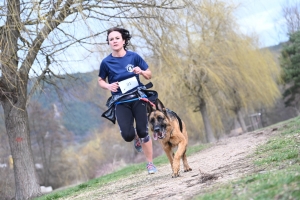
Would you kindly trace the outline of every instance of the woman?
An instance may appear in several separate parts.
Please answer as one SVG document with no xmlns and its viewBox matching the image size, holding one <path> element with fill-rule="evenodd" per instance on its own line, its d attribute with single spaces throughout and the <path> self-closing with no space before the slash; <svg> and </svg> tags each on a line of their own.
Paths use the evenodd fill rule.
<svg viewBox="0 0 300 200">
<path fill-rule="evenodd" d="M 127 46 L 131 36 L 128 30 L 121 28 L 114 27 L 107 31 L 107 41 L 112 51 L 112 53 L 102 60 L 100 67 L 98 82 L 101 88 L 111 91 L 112 96 L 109 100 L 114 109 L 115 114 L 123 139 L 127 142 L 134 140 L 134 146 L 139 152 L 143 151 L 146 156 L 148 173 L 151 174 L 155 173 L 157 170 L 153 163 L 153 159 L 152 140 L 148 133 L 148 124 L 146 102 L 137 99 L 143 95 L 144 95 L 143 90 L 144 86 L 139 79 L 139 75 L 141 75 L 148 80 L 151 78 L 151 73 L 146 62 L 136 53 L 131 51 L 127 51 Z M 136 125 L 134 129 L 134 120 Z"/>
</svg>

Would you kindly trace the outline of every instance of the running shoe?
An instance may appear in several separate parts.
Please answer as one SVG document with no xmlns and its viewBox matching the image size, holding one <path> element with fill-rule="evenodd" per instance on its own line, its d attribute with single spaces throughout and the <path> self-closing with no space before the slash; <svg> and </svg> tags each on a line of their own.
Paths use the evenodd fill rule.
<svg viewBox="0 0 300 200">
<path fill-rule="evenodd" d="M 152 162 L 149 162 L 146 167 L 147 167 L 148 173 L 149 174 L 153 174 L 157 172 L 157 170 L 155 166 Z"/>
</svg>

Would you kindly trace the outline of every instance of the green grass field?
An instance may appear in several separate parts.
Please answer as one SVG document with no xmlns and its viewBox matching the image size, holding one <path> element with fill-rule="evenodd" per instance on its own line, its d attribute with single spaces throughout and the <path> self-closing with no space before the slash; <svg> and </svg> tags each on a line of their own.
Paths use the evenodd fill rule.
<svg viewBox="0 0 300 200">
<path fill-rule="evenodd" d="M 254 158 L 254 163 L 257 168 L 257 172 L 240 180 L 216 187 L 203 195 L 193 198 L 197 200 L 223 200 L 227 199 L 234 200 L 250 200 L 248 199 L 263 200 L 273 199 L 280 200 L 293 200 L 300 199 L 300 122 L 300 118 L 298 117 L 291 120 L 279 130 L 280 134 L 277 136 L 271 139 L 265 144 L 258 147 L 254 155 L 250 155 Z"/>
<path fill-rule="evenodd" d="M 284 126 L 278 130 L 279 134 L 275 137 L 272 137 L 266 144 L 259 146 L 254 154 L 249 156 L 249 159 L 253 160 L 255 167 L 255 173 L 223 185 L 217 185 L 203 194 L 193 198 L 199 200 L 222 200 L 226 199 L 235 200 L 253 199 L 257 200 L 276 199 L 290 199 L 295 200 L 300 198 L 300 117 L 297 117 L 290 120 L 286 121 Z M 53 192 L 35 199 L 38 200 L 52 200 L 60 198 L 67 197 L 72 194 L 81 193 L 98 188 L 107 183 L 118 180 L 135 173 L 141 173 L 144 169 L 144 163 L 139 164 L 130 165 L 118 171 L 70 188 Z M 187 153 L 189 155 L 207 148 L 210 145 L 199 145 L 190 147 Z M 167 164 L 168 161 L 165 155 L 163 155 L 154 159 L 157 166 Z"/>
</svg>

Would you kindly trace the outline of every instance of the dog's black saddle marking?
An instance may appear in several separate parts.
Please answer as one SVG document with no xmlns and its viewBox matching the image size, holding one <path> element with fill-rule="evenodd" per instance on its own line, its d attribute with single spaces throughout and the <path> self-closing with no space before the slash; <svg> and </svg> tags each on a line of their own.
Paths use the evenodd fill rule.
<svg viewBox="0 0 300 200">
<path fill-rule="evenodd" d="M 167 108 L 166 110 L 168 114 L 172 115 L 170 116 L 175 116 L 177 119 L 179 123 L 180 131 L 182 132 L 183 127 L 182 126 L 182 121 L 177 114 L 173 111 Z"/>
</svg>

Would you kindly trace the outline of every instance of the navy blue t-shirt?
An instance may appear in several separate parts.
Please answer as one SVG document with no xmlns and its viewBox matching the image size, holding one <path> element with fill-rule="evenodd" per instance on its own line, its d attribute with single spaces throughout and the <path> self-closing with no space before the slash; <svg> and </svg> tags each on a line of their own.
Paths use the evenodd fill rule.
<svg viewBox="0 0 300 200">
<path fill-rule="evenodd" d="M 134 67 L 138 66 L 143 70 L 149 69 L 147 64 L 137 53 L 130 51 L 126 51 L 126 54 L 122 57 L 113 57 L 112 54 L 103 59 L 100 65 L 99 76 L 101 78 L 104 80 L 108 77 L 108 83 L 110 84 L 114 82 L 119 82 L 126 79 L 136 76 L 137 79 L 140 87 L 144 85 L 140 82 L 139 75 L 132 72 Z M 122 93 L 119 87 L 117 92 L 112 92 L 111 91 L 112 95 L 118 94 L 122 94 Z M 131 90 L 127 92 L 129 92 L 135 89 L 135 88 Z"/>
</svg>

